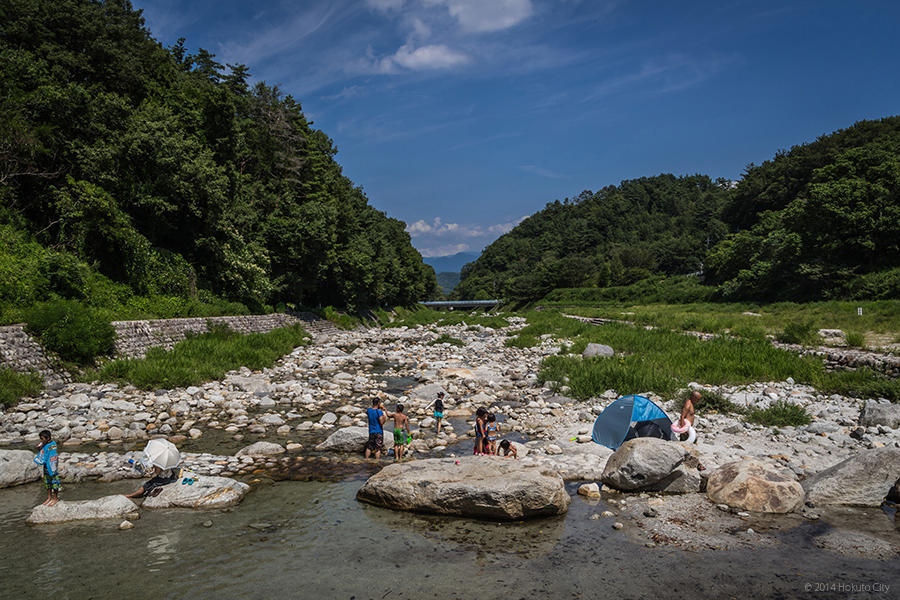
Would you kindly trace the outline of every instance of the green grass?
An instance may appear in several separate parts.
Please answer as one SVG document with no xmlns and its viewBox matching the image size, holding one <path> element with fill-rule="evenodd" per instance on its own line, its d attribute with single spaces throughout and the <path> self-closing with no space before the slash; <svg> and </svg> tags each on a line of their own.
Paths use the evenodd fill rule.
<svg viewBox="0 0 900 600">
<path fill-rule="evenodd" d="M 461 347 L 465 346 L 466 344 L 464 341 L 446 334 L 442 334 L 437 338 L 429 343 L 428 345 L 433 346 L 442 344 L 446 343 L 454 346 Z"/>
<path fill-rule="evenodd" d="M 184 387 L 222 378 L 226 372 L 244 366 L 254 370 L 272 366 L 278 359 L 292 351 L 296 347 L 308 343 L 308 336 L 299 324 L 264 333 L 243 335 L 224 327 L 217 327 L 208 333 L 189 337 L 170 350 L 159 348 L 150 349 L 144 359 L 121 359 L 110 361 L 98 369 L 88 371 L 81 376 L 82 381 L 110 381 L 132 384 L 141 389 Z"/>
<path fill-rule="evenodd" d="M 616 303 L 601 301 L 566 310 L 570 314 L 626 320 L 642 324 L 677 330 L 686 328 L 711 333 L 762 330 L 766 333 L 773 334 L 783 331 L 788 324 L 794 322 L 810 322 L 815 329 L 834 328 L 850 331 L 864 331 L 894 335 L 900 333 L 900 300 L 851 302 L 833 301 L 800 304 L 788 302 L 770 304 L 701 302 L 685 304 L 646 303 L 642 304 Z M 858 316 L 856 308 L 863 308 L 863 316 Z M 754 313 L 759 316 L 748 315 L 744 313 Z"/>
<path fill-rule="evenodd" d="M 866 342 L 865 334 L 861 332 L 855 331 L 846 332 L 846 341 L 848 346 L 855 348 L 865 348 Z"/>
<path fill-rule="evenodd" d="M 321 310 L 321 316 L 335 324 L 338 328 L 346 330 L 352 330 L 362 324 L 362 320 L 358 317 L 350 314 L 340 312 L 333 307 L 329 306 Z"/>
<path fill-rule="evenodd" d="M 608 389 L 615 389 L 620 395 L 651 391 L 664 395 L 673 395 L 693 380 L 712 385 L 741 384 L 762 381 L 778 381 L 791 377 L 799 383 L 808 384 L 824 392 L 863 397 L 883 397 L 895 401 L 900 400 L 900 381 L 889 379 L 867 369 L 827 373 L 821 359 L 775 348 L 765 340 L 723 337 L 703 341 L 695 337 L 661 329 L 652 330 L 616 323 L 593 325 L 565 317 L 555 311 L 527 312 L 529 323 L 518 336 L 507 341 L 509 345 L 522 347 L 536 344 L 543 333 L 570 340 L 572 353 L 580 353 L 589 342 L 605 343 L 615 349 L 617 355 L 611 358 L 589 358 L 557 355 L 544 358 L 539 375 L 540 381 L 566 381 L 573 397 L 584 399 L 595 396 Z"/>
<path fill-rule="evenodd" d="M 780 400 L 771 404 L 769 408 L 763 409 L 753 408 L 748 411 L 746 417 L 748 421 L 766 426 L 801 426 L 809 424 L 812 421 L 810 416 L 803 407 L 785 402 Z"/>
<path fill-rule="evenodd" d="M 23 397 L 30 397 L 35 396 L 40 392 L 43 382 L 42 377 L 38 374 L 33 372 L 29 373 L 21 373 L 5 367 L 0 368 L 0 406 L 10 406 L 16 403 Z"/>
<path fill-rule="evenodd" d="M 800 344 L 806 346 L 813 346 L 821 343 L 821 339 L 816 328 L 811 321 L 799 322 L 788 323 L 785 327 L 783 331 L 776 335 L 776 338 L 779 342 L 791 344 Z"/>
</svg>

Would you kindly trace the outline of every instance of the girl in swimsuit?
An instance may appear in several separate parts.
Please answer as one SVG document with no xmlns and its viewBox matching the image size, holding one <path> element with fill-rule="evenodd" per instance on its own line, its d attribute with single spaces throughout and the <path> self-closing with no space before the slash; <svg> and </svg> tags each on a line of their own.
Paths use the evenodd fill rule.
<svg viewBox="0 0 900 600">
<path fill-rule="evenodd" d="M 474 454 L 478 455 L 484 453 L 485 421 L 488 412 L 482 408 L 478 408 L 476 412 L 475 429 L 475 441 Z"/>
<path fill-rule="evenodd" d="M 497 454 L 496 445 L 498 426 L 495 419 L 495 415 L 492 413 L 487 414 L 487 423 L 485 427 L 486 440 L 485 443 L 485 452 L 492 455 Z"/>
</svg>

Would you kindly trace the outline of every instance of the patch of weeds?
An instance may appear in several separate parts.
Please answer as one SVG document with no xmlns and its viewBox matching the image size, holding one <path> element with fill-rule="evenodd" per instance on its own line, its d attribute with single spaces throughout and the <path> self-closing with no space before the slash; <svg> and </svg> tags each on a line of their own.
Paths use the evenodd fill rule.
<svg viewBox="0 0 900 600">
<path fill-rule="evenodd" d="M 862 349 L 866 347 L 865 333 L 860 332 L 853 331 L 855 332 L 846 332 L 846 341 L 847 345 L 854 348 L 858 348 Z"/>
<path fill-rule="evenodd" d="M 776 336 L 778 342 L 793 344 L 800 344 L 806 346 L 818 345 L 820 339 L 816 328 L 812 321 L 806 321 L 804 322 L 794 322 L 787 324 L 782 332 Z"/>
<path fill-rule="evenodd" d="M 762 341 L 766 340 L 767 331 L 762 325 L 749 323 L 739 323 L 730 330 L 730 335 L 749 340 Z"/>
<path fill-rule="evenodd" d="M 354 329 L 362 323 L 361 319 L 355 316 L 339 312 L 334 308 L 329 306 L 322 309 L 322 316 L 336 325 L 339 329 L 349 330 Z"/>
<path fill-rule="evenodd" d="M 444 344 L 448 344 L 459 347 L 465 346 L 466 344 L 464 341 L 457 338 L 452 337 L 446 334 L 442 334 L 437 338 L 429 343 L 428 345 L 433 346 Z"/>
<path fill-rule="evenodd" d="M 701 399 L 693 403 L 696 412 L 702 414 L 712 412 L 723 414 L 742 414 L 745 409 L 733 403 L 718 392 L 710 390 L 701 390 Z M 686 389 L 680 392 L 676 398 L 679 415 L 686 401 L 691 395 L 694 390 Z"/>
<path fill-rule="evenodd" d="M 780 400 L 773 403 L 766 409 L 760 409 L 756 408 L 752 409 L 747 412 L 747 421 L 766 426 L 800 426 L 809 424 L 812 421 L 810 416 L 803 407 Z"/>
<path fill-rule="evenodd" d="M 0 369 L 0 406 L 10 406 L 18 402 L 20 398 L 36 396 L 40 392 L 43 382 L 42 378 L 39 374 L 34 372 L 28 373 L 21 373 L 5 367 Z"/>
</svg>

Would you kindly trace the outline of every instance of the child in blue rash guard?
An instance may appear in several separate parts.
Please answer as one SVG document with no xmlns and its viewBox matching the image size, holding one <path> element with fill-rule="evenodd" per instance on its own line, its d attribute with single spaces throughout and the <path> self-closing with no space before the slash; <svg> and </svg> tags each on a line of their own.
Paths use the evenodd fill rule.
<svg viewBox="0 0 900 600">
<path fill-rule="evenodd" d="M 59 500 L 59 493 L 61 486 L 58 471 L 58 454 L 56 442 L 52 440 L 51 434 L 48 430 L 44 430 L 39 433 L 39 437 L 41 442 L 39 446 L 40 450 L 33 460 L 37 464 L 42 465 L 42 475 L 43 483 L 48 492 L 48 499 L 41 504 L 52 506 L 56 504 Z"/>
</svg>

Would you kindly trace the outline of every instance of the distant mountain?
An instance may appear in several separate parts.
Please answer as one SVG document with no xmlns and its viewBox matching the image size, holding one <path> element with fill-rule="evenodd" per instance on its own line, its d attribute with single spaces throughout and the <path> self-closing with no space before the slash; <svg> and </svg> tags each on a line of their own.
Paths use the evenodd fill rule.
<svg viewBox="0 0 900 600">
<path fill-rule="evenodd" d="M 480 253 L 474 252 L 461 252 L 452 255 L 433 257 L 427 257 L 423 258 L 425 263 L 433 267 L 436 273 L 443 273 L 452 272 L 459 273 L 464 265 L 474 261 L 478 258 Z"/>
</svg>

